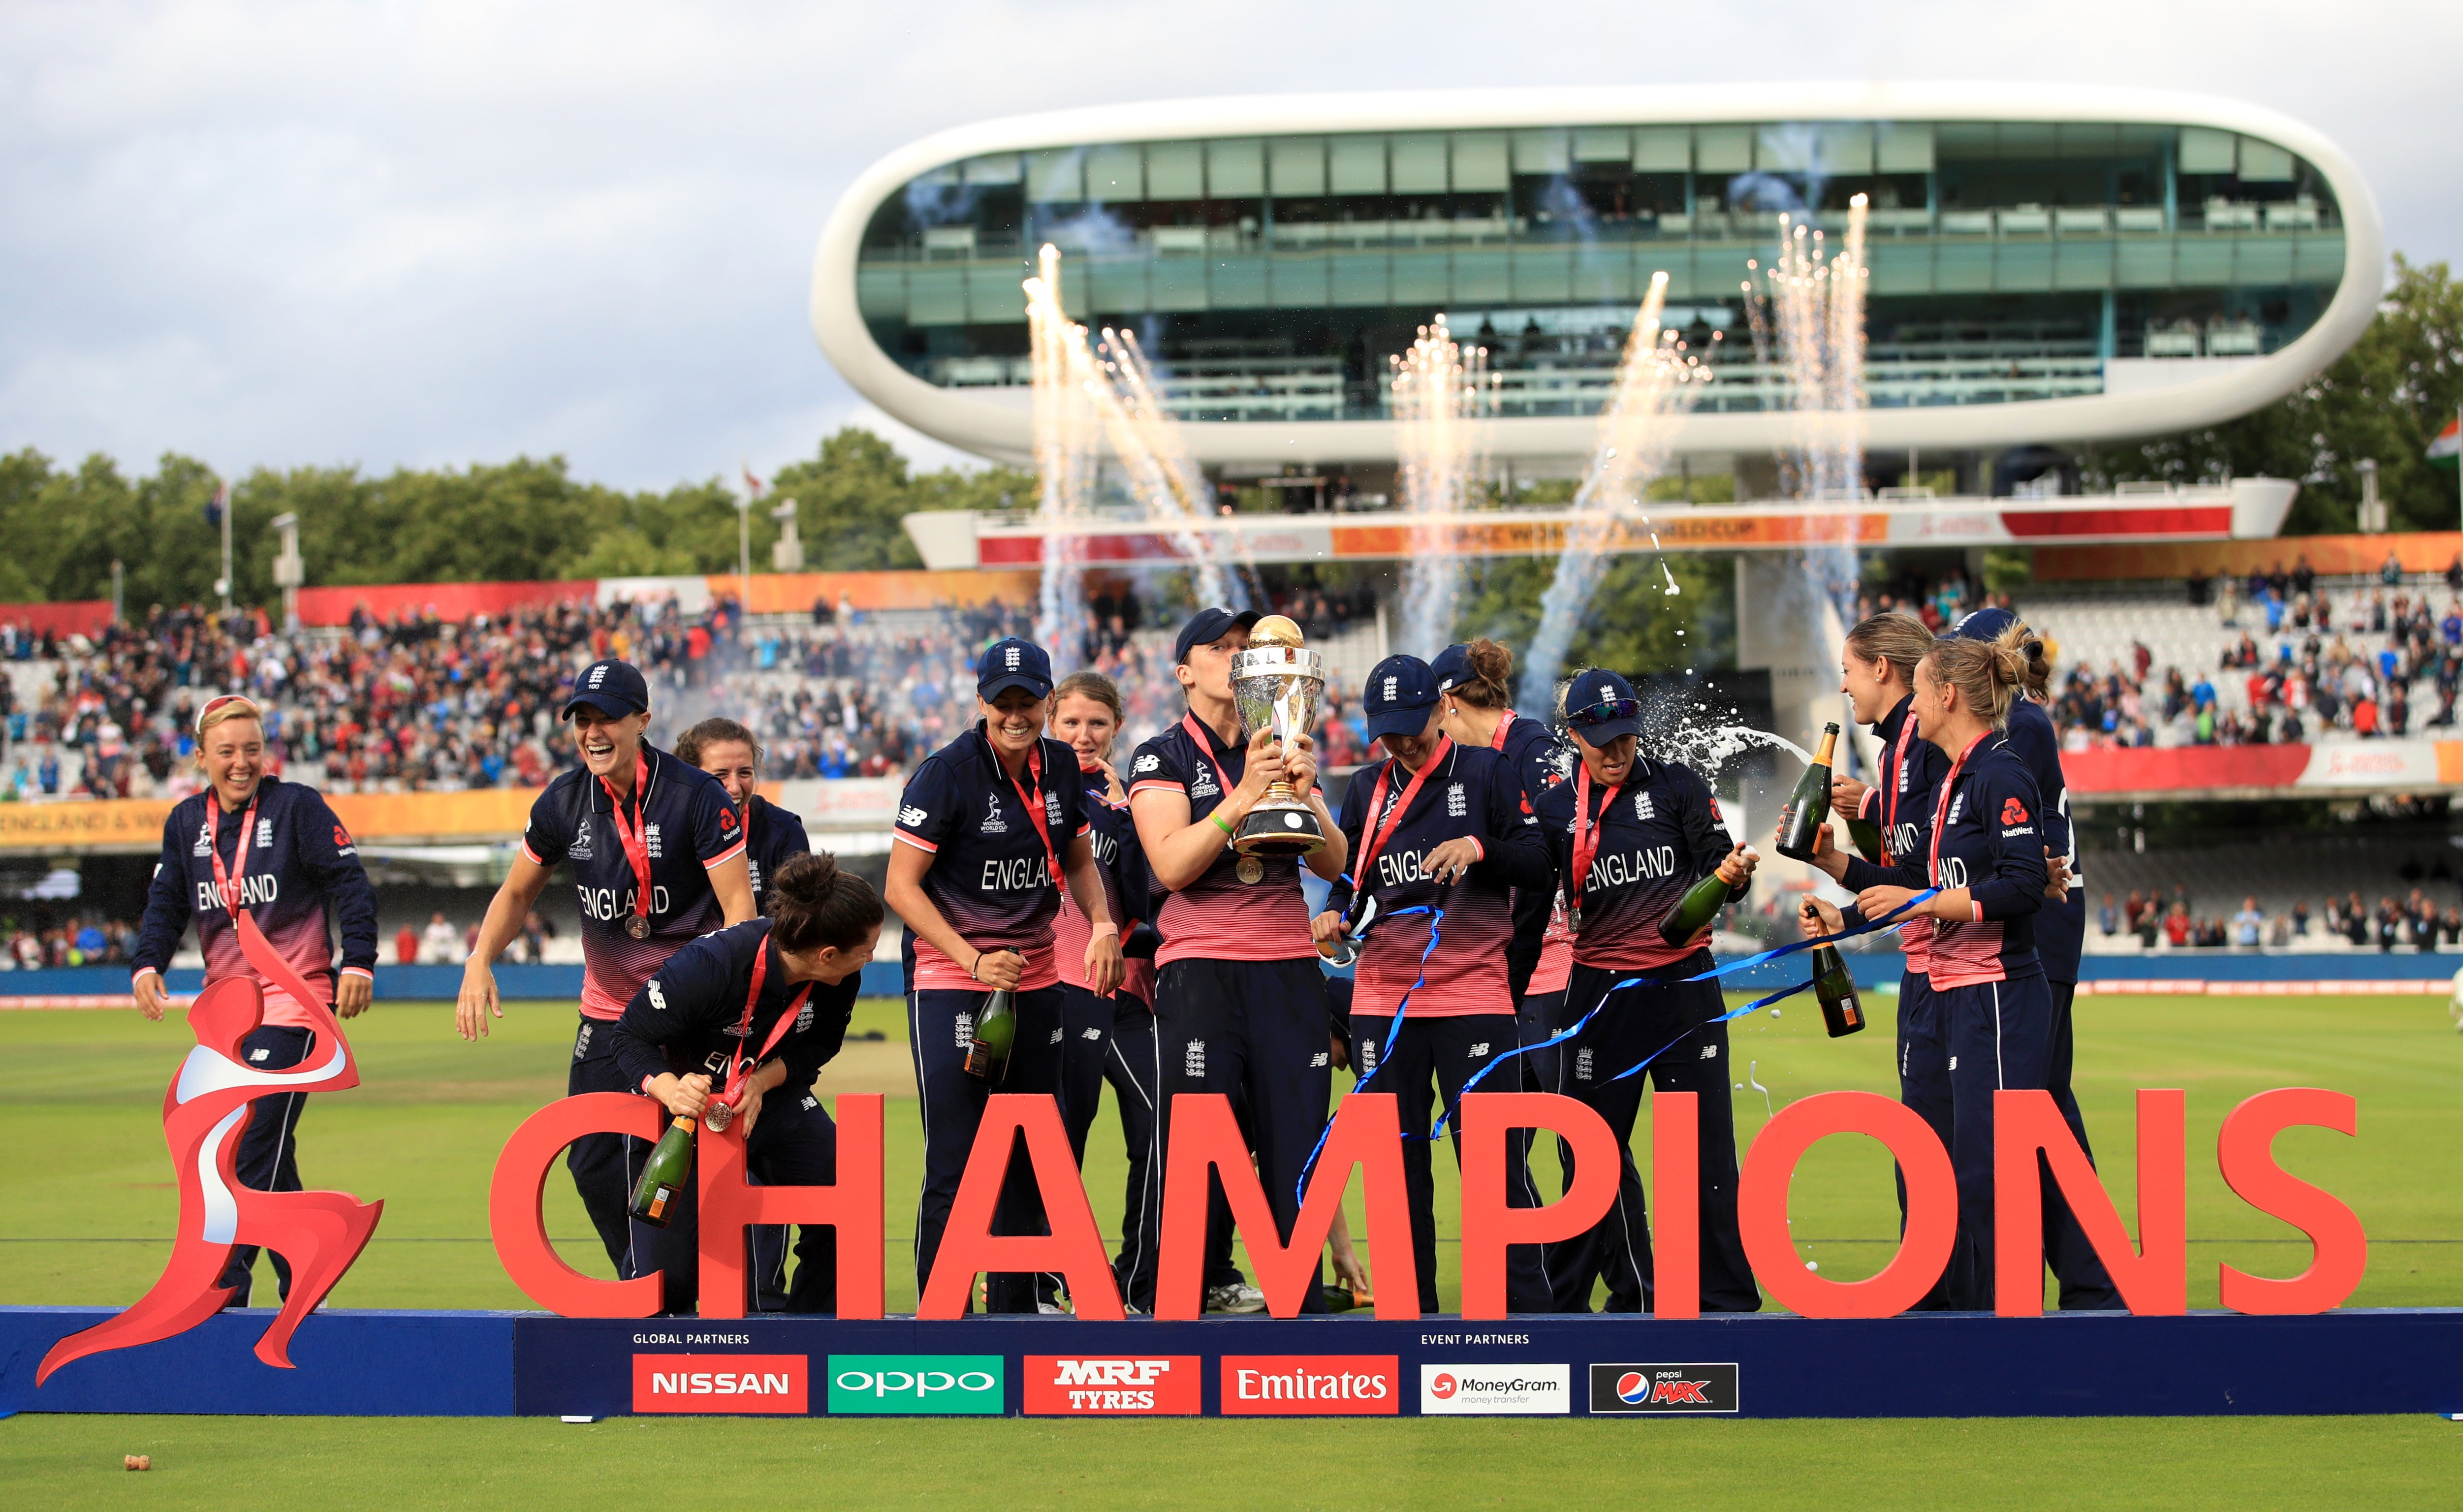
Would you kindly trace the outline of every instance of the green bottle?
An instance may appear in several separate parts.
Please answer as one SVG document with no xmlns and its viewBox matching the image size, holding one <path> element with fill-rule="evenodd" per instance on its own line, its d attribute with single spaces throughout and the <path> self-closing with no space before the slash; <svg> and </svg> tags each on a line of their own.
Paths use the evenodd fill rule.
<svg viewBox="0 0 2463 1512">
<path fill-rule="evenodd" d="M 1849 837 L 1859 853 L 1867 861 L 1878 865 L 1883 862 L 1884 853 L 1880 827 L 1869 821 L 1849 816 L 1845 822 Z"/>
<path fill-rule="evenodd" d="M 1836 946 L 1818 947 L 1812 953 L 1815 988 L 1829 1037 L 1838 1038 L 1863 1030 L 1866 1022 L 1852 976 Z"/>
<path fill-rule="evenodd" d="M 654 1227 L 665 1228 L 668 1224 L 672 1206 L 683 1192 L 692 1170 L 696 1123 L 692 1117 L 677 1116 L 654 1148 L 630 1201 L 632 1216 Z"/>
<path fill-rule="evenodd" d="M 1321 1296 L 1328 1312 L 1342 1312 L 1354 1310 L 1369 1300 L 1355 1294 L 1348 1282 L 1323 1283 L 1320 1288 Z"/>
<path fill-rule="evenodd" d="M 1833 758 L 1841 726 L 1833 723 L 1826 725 L 1817 756 L 1794 788 L 1784 814 L 1777 852 L 1793 860 L 1807 862 L 1813 860 L 1817 836 L 1828 819 Z"/>
<path fill-rule="evenodd" d="M 1730 903 L 1737 890 L 1722 880 L 1715 870 L 1692 885 L 1660 923 L 1659 930 L 1664 942 L 1672 947 L 1681 947 L 1689 941 Z"/>
<path fill-rule="evenodd" d="M 1001 990 L 992 993 L 976 1018 L 964 1068 L 967 1074 L 994 1084 L 1002 1080 L 1014 1045 L 1016 1028 L 1014 991 Z"/>
</svg>

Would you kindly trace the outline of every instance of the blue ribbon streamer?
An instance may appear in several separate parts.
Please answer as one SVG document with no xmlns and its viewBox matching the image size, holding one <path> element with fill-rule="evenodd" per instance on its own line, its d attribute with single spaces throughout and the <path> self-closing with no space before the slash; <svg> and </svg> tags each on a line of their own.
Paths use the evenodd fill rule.
<svg viewBox="0 0 2463 1512">
<path fill-rule="evenodd" d="M 1559 1045 L 1578 1037 L 1618 993 L 1632 987 L 1675 985 L 1712 980 L 1734 975 L 1784 956 L 1879 931 L 1941 890 L 1935 887 L 1919 892 L 1884 916 L 1834 934 L 1819 936 L 1766 951 L 1689 977 L 1671 979 L 1638 976 L 1616 982 L 1575 1025 L 1533 1045 L 1521 1047 L 1492 1060 L 1466 1083 L 1461 1097 L 1469 1097 L 1489 1074 L 1516 1057 Z M 1814 984 L 1811 978 L 1696 1026 L 1610 1080 L 1610 1084 L 1629 1078 L 1697 1029 L 1731 1020 L 1810 989 Z M 1461 1099 L 1436 1121 L 1430 1139 L 1440 1136 L 1459 1112 Z"/>
<path fill-rule="evenodd" d="M 1361 1091 L 1389 1063 L 1404 1028 L 1406 1011 L 1411 994 L 1426 983 L 1426 964 L 1438 945 L 1444 909 L 1430 906 L 1416 906 L 1381 916 L 1381 921 L 1424 913 L 1431 915 L 1430 935 L 1420 961 L 1418 977 L 1403 995 L 1394 1011 L 1386 1041 L 1375 1063 L 1345 1094 L 1346 1098 Z M 1308 1183 L 1330 1134 L 1333 1121 L 1329 1119 L 1304 1162 L 1296 1190 L 1296 1196 L 1304 1205 Z"/>
</svg>

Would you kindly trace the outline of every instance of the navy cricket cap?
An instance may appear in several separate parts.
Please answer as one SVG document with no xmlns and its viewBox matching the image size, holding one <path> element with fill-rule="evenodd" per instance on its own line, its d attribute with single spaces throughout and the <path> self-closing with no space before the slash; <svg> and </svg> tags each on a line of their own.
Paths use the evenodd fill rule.
<svg viewBox="0 0 2463 1512">
<path fill-rule="evenodd" d="M 1982 641 L 1993 641 L 2012 625 L 2017 623 L 2016 618 L 2011 611 L 1997 606 L 1975 609 L 1960 619 L 1949 632 L 1950 637 Z"/>
<path fill-rule="evenodd" d="M 577 708 L 587 705 L 616 719 L 648 710 L 648 690 L 643 673 L 627 661 L 608 659 L 594 663 L 576 677 L 571 693 L 559 716 L 569 721 Z"/>
<path fill-rule="evenodd" d="M 1393 655 L 1377 664 L 1368 674 L 1362 699 L 1367 737 L 1372 741 L 1386 735 L 1418 735 L 1428 728 L 1429 711 L 1439 702 L 1439 683 L 1429 665 L 1408 655 Z"/>
<path fill-rule="evenodd" d="M 1469 646 L 1458 643 L 1448 646 L 1435 657 L 1430 666 L 1440 692 L 1449 692 L 1456 687 L 1472 679 Z"/>
<path fill-rule="evenodd" d="M 1235 612 L 1221 607 L 1210 607 L 1199 611 L 1183 626 L 1175 642 L 1174 665 L 1186 665 L 1192 647 L 1214 644 L 1235 628 L 1247 630 L 1261 617 L 1259 611 L 1250 610 Z"/>
<path fill-rule="evenodd" d="M 978 664 L 978 695 L 988 703 L 1009 689 L 1024 689 L 1039 699 L 1049 696 L 1053 687 L 1050 659 L 1043 649 L 1023 638 L 1010 637 L 996 643 L 985 650 Z"/>
<path fill-rule="evenodd" d="M 1577 675 L 1565 693 L 1566 725 L 1593 748 L 1601 747 L 1621 736 L 1639 734 L 1639 701 L 1629 682 L 1612 671 L 1587 670 Z"/>
</svg>

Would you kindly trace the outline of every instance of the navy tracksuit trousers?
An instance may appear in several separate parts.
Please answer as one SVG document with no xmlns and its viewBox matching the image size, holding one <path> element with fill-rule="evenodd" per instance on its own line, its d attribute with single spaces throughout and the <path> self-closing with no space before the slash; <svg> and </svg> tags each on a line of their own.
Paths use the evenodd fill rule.
<svg viewBox="0 0 2463 1512">
<path fill-rule="evenodd" d="M 924 1183 L 917 1215 L 915 1256 L 918 1296 L 926 1286 L 990 1095 L 996 1093 L 1053 1094 L 1066 1120 L 1068 1108 L 1061 1079 L 1062 989 L 1057 985 L 1015 995 L 1016 1032 L 1004 1079 L 996 1085 L 968 1075 L 964 1068 L 975 1016 L 991 994 L 958 990 L 918 990 L 908 993 L 910 1043 L 915 1062 L 926 1144 Z M 1024 1237 L 1049 1232 L 1039 1196 L 1022 1148 L 1014 1149 L 992 1222 L 993 1234 Z M 987 1311 L 997 1313 L 1033 1313 L 1037 1310 L 1036 1282 L 1033 1273 L 991 1273 L 987 1284 Z"/>
<path fill-rule="evenodd" d="M 295 1134 L 308 1094 L 291 1091 L 254 1099 L 235 1153 L 234 1173 L 240 1186 L 261 1191 L 293 1192 L 303 1190 L 296 1161 Z M 304 1027 L 267 1025 L 255 1029 L 242 1041 L 241 1060 L 252 1069 L 287 1069 L 302 1063 L 314 1048 L 315 1033 Z M 257 1245 L 235 1246 L 219 1282 L 235 1289 L 225 1306 L 249 1306 Z M 287 1300 L 293 1278 L 289 1260 L 277 1251 L 272 1257 L 281 1298 Z"/>
<path fill-rule="evenodd" d="M 1367 1091 L 1396 1095 L 1402 1129 L 1405 1176 L 1410 1208 L 1419 1304 L 1424 1315 L 1438 1311 L 1430 1107 L 1432 1087 L 1440 1108 L 1459 1107 L 1465 1084 L 1493 1061 L 1516 1047 L 1515 1017 L 1503 1014 L 1405 1018 L 1399 1039 L 1393 1038 L 1394 1018 L 1357 1012 L 1351 1019 L 1355 1064 L 1369 1081 Z M 1515 1313 L 1550 1310 L 1552 1296 L 1544 1279 L 1539 1245 L 1512 1245 L 1508 1252 L 1508 1308 Z M 1540 1205 L 1527 1174 L 1528 1129 L 1515 1129 L 1508 1141 L 1506 1196 L 1510 1207 Z M 1459 1172 L 1461 1136 L 1458 1123 L 1449 1126 Z M 1505 1071 L 1491 1080 L 1505 1081 Z"/>
<path fill-rule="evenodd" d="M 1704 1312 L 1756 1311 L 1762 1302 L 1743 1252 L 1737 1216 L 1737 1182 L 1726 1024 L 1711 1022 L 1724 1011 L 1717 985 L 1705 982 L 1629 988 L 1614 997 L 1582 1033 L 1557 1049 L 1553 1092 L 1578 1098 L 1602 1115 L 1619 1141 L 1621 1167 L 1617 1199 L 1601 1222 L 1579 1237 L 1546 1246 L 1546 1274 L 1557 1312 L 1588 1312 L 1594 1282 L 1607 1282 L 1607 1312 L 1641 1312 L 1649 1307 L 1654 1273 L 1644 1190 L 1629 1147 L 1647 1080 L 1661 1090 L 1697 1093 L 1700 1302 Z M 1562 1010 L 1568 1023 L 1576 1021 L 1629 973 L 1576 964 Z M 1611 1080 L 1657 1051 L 1646 1073 Z"/>
<path fill-rule="evenodd" d="M 1327 1122 L 1332 1085 L 1330 1036 L 1322 972 L 1314 957 L 1258 962 L 1185 958 L 1165 964 L 1159 970 L 1154 1019 L 1161 1097 L 1166 1112 L 1158 1157 L 1168 1153 L 1170 1102 L 1181 1093 L 1223 1093 L 1245 1111 L 1245 1126 L 1281 1242 L 1289 1242 L 1299 1211 L 1298 1185 L 1303 1168 Z M 1215 1256 L 1230 1254 L 1228 1208 L 1210 1203 L 1209 1241 L 1210 1272 Z M 1304 1299 L 1303 1311 L 1322 1311 L 1323 1298 L 1314 1286 Z"/>
<path fill-rule="evenodd" d="M 621 1279 L 632 1279 L 647 1271 L 637 1267 L 632 1250 L 632 1225 L 629 1213 L 632 1175 L 641 1169 L 653 1146 L 647 1141 L 609 1132 L 580 1136 L 567 1149 L 567 1162 L 586 1212 Z M 608 1023 L 583 1017 L 579 1021 L 568 1080 L 568 1096 L 598 1092 L 638 1093 L 638 1088 L 627 1085 L 609 1047 Z"/>
</svg>

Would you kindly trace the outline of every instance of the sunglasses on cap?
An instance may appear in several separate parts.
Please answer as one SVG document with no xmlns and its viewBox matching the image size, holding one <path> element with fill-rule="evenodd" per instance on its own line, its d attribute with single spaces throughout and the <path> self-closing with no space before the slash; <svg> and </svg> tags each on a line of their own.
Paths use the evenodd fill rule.
<svg viewBox="0 0 2463 1512">
<path fill-rule="evenodd" d="M 1639 718 L 1640 707 L 1637 699 L 1609 699 L 1578 709 L 1567 711 L 1566 723 L 1575 728 L 1589 728 L 1613 721 L 1633 720 Z"/>
<path fill-rule="evenodd" d="M 219 695 L 210 699 L 199 710 L 195 722 L 195 729 L 200 734 L 204 732 L 206 720 L 218 712 L 234 705 L 244 707 L 252 717 L 261 717 L 261 712 L 254 701 L 242 694 L 231 693 Z"/>
</svg>

